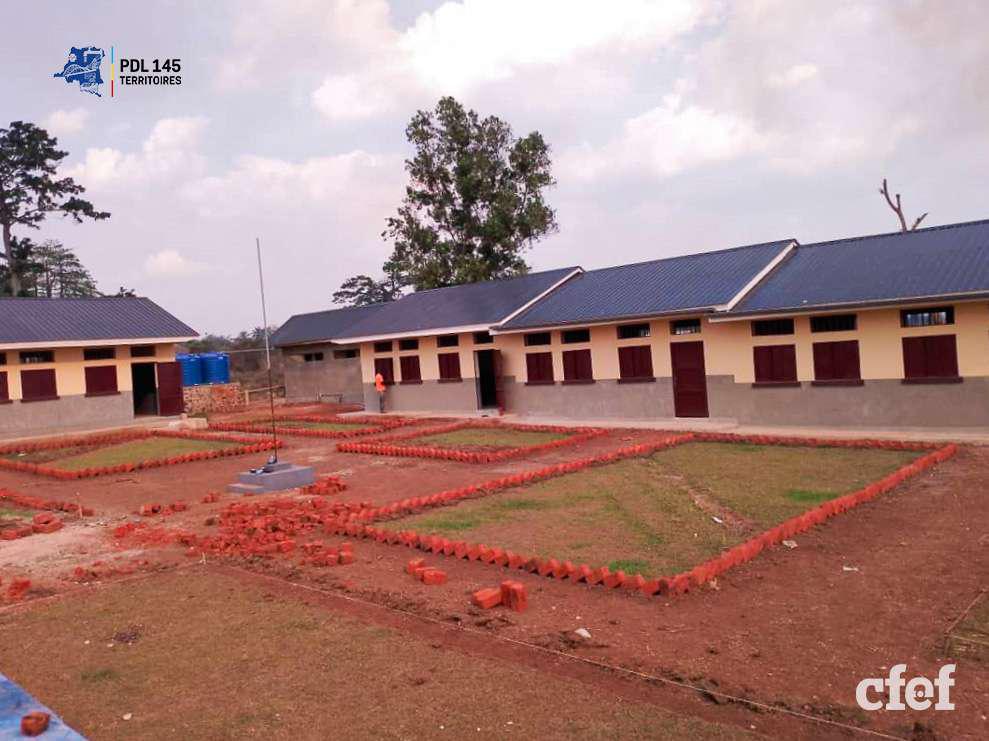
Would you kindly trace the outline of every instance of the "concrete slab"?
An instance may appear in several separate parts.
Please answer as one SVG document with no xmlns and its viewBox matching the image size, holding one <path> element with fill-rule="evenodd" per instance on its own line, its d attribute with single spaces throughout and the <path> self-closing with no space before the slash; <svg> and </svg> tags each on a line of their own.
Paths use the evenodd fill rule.
<svg viewBox="0 0 989 741">
<path fill-rule="evenodd" d="M 286 490 L 303 486 L 314 483 L 315 479 L 315 473 L 312 467 L 295 465 L 287 462 L 271 465 L 272 470 L 259 472 L 244 472 L 238 475 L 238 482 L 227 486 L 228 492 L 242 494 L 255 494 Z"/>
</svg>

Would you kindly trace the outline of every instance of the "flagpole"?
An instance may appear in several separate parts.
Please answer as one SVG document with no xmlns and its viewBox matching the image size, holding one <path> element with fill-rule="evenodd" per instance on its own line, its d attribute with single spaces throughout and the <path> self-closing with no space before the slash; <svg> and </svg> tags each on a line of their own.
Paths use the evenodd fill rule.
<svg viewBox="0 0 989 741">
<path fill-rule="evenodd" d="M 261 302 L 266 359 L 269 396 L 271 429 L 273 448 L 269 462 L 278 463 L 278 444 L 275 420 L 274 397 L 269 331 L 266 310 L 266 304 L 260 241 L 259 237 L 256 237 L 256 246 Z"/>
</svg>

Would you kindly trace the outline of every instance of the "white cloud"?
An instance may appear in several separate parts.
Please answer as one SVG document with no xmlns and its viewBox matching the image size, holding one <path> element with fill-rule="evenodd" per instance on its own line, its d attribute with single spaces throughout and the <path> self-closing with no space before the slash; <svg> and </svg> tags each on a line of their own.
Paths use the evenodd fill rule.
<svg viewBox="0 0 989 741">
<path fill-rule="evenodd" d="M 64 110 L 60 109 L 53 112 L 44 120 L 44 128 L 57 137 L 76 133 L 84 129 L 91 113 L 85 108 L 75 108 L 70 110 Z"/>
<path fill-rule="evenodd" d="M 715 111 L 692 105 L 683 106 L 680 95 L 669 95 L 662 105 L 626 121 L 621 135 L 600 147 L 585 145 L 565 152 L 561 160 L 561 166 L 567 174 L 586 180 L 601 177 L 619 177 L 633 173 L 656 177 L 668 177 L 708 163 L 730 160 L 762 151 L 768 143 L 750 121 L 733 113 Z"/>
<path fill-rule="evenodd" d="M 604 3 L 597 0 L 463 0 L 459 2 L 447 2 L 432 12 L 422 14 L 399 42 L 399 48 L 407 54 L 411 68 L 423 84 L 438 91 L 457 93 L 479 83 L 508 78 L 527 66 L 564 64 L 585 52 L 604 49 L 617 53 L 644 49 L 653 51 L 695 27 L 709 10 L 710 3 L 703 0 L 668 0 L 661 2 L 646 0 L 616 0 Z"/>
<path fill-rule="evenodd" d="M 772 87 L 782 88 L 793 87 L 814 78 L 818 75 L 818 68 L 812 64 L 805 63 L 792 66 L 780 73 L 771 74 L 766 82 Z"/>
<path fill-rule="evenodd" d="M 88 148 L 82 162 L 68 168 L 65 172 L 88 188 L 132 187 L 135 183 L 179 175 L 193 176 L 203 168 L 204 160 L 199 150 L 201 135 L 207 124 L 207 119 L 203 117 L 161 118 L 154 126 L 138 152 L 125 153 L 115 148 Z"/>
<path fill-rule="evenodd" d="M 375 80 L 354 74 L 329 75 L 312 94 L 312 103 L 317 110 L 329 119 L 339 121 L 365 119 L 388 111 L 393 107 L 394 97 L 387 88 Z"/>
<path fill-rule="evenodd" d="M 175 249 L 165 249 L 148 256 L 144 264 L 146 274 L 153 277 L 181 277 L 203 272 L 209 269 L 208 264 L 188 259 Z"/>
</svg>

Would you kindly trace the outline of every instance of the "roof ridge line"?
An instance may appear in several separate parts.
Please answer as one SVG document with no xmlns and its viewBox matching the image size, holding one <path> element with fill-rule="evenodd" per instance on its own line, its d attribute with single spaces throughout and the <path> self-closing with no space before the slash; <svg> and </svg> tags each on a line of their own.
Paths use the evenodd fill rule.
<svg viewBox="0 0 989 741">
<path fill-rule="evenodd" d="M 640 261 L 584 270 L 585 274 L 614 270 L 682 259 L 696 257 L 702 257 L 715 254 L 719 254 L 774 245 L 796 243 L 800 245 L 800 241 L 793 237 L 782 239 L 718 249 L 702 252 L 698 252 Z"/>
<path fill-rule="evenodd" d="M 833 239 L 808 243 L 798 245 L 802 247 L 813 247 L 826 246 L 846 242 L 850 242 L 894 236 L 919 234 L 928 232 L 958 228 L 971 226 L 979 224 L 989 224 L 989 218 L 926 227 L 907 231 L 901 230 Z"/>
</svg>

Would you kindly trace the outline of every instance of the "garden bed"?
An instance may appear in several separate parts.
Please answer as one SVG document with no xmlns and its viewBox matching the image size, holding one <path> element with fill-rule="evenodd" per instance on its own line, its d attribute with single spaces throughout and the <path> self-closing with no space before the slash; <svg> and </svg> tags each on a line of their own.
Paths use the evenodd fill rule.
<svg viewBox="0 0 989 741">
<path fill-rule="evenodd" d="M 334 439 L 349 438 L 383 433 L 395 428 L 412 424 L 412 420 L 396 418 L 343 417 L 331 415 L 276 415 L 274 433 L 279 436 L 292 436 Z M 222 431 L 235 431 L 270 435 L 272 431 L 271 419 L 259 418 L 238 422 L 210 422 L 210 429 Z"/>
<path fill-rule="evenodd" d="M 0 468 L 63 479 L 74 479 L 129 472 L 144 469 L 230 456 L 249 454 L 271 449 L 272 443 L 251 437 L 197 433 L 185 431 L 134 429 L 93 435 L 47 438 L 0 446 Z"/>
<path fill-rule="evenodd" d="M 607 429 L 539 425 L 514 425 L 495 422 L 468 420 L 435 427 L 417 429 L 383 439 L 339 443 L 336 448 L 342 452 L 439 459 L 473 463 L 491 463 L 525 456 L 576 444 L 607 434 Z"/>
</svg>

